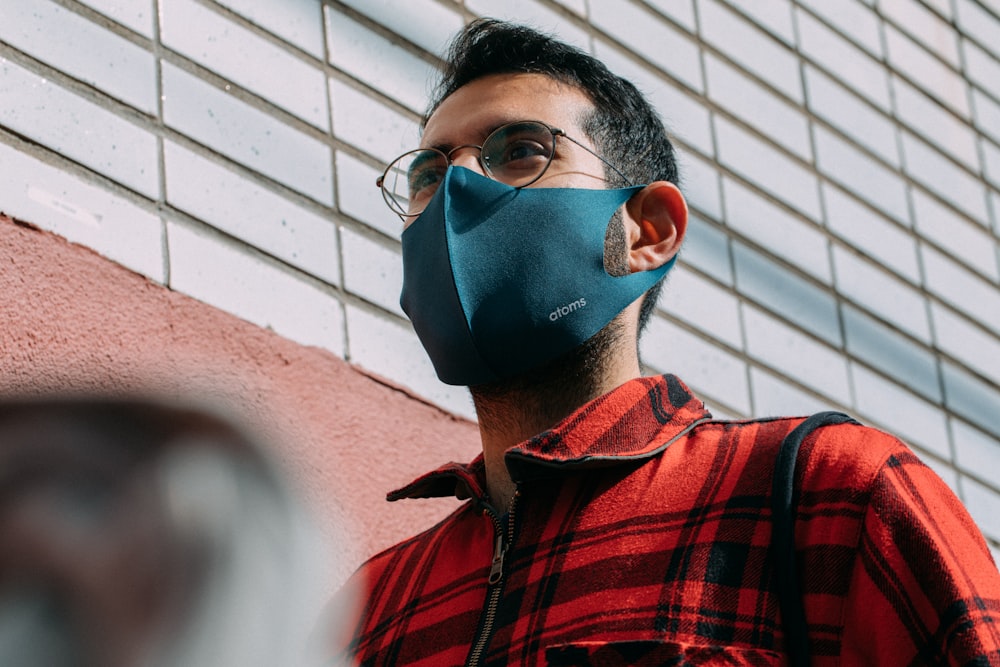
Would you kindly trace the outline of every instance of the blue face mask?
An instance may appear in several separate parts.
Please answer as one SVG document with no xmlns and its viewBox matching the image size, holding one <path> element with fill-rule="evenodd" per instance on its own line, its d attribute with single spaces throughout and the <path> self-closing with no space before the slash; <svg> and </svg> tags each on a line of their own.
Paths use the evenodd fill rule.
<svg viewBox="0 0 1000 667">
<path fill-rule="evenodd" d="M 607 226 L 615 211 L 643 186 L 615 189 L 530 188 L 518 189 L 479 175 L 467 169 L 452 166 L 425 211 L 401 234 L 404 276 L 401 302 L 443 383 L 472 386 L 511 378 L 556 358 L 585 342 L 666 274 L 674 260 L 655 270 L 613 278 L 604 270 L 604 243 Z"/>
</svg>

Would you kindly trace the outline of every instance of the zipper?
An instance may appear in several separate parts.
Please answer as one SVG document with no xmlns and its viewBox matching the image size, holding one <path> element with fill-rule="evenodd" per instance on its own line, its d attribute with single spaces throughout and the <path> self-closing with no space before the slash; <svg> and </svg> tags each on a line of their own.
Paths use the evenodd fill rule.
<svg viewBox="0 0 1000 667">
<path fill-rule="evenodd" d="M 488 592 L 480 630 L 467 658 L 466 665 L 472 667 L 479 665 L 487 645 L 492 636 L 497 612 L 502 595 L 504 571 L 504 559 L 513 539 L 515 519 L 515 508 L 520 494 L 516 490 L 510 502 L 506 518 L 506 526 L 501 525 L 501 520 L 494 509 L 488 504 L 484 506 L 484 514 L 489 517 L 493 524 L 496 538 L 493 557 L 488 576 Z"/>
</svg>

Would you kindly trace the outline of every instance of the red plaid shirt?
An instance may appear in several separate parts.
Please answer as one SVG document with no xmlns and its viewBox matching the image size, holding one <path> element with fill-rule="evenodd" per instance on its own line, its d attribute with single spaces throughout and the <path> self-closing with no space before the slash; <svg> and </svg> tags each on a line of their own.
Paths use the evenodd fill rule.
<svg viewBox="0 0 1000 667">
<path fill-rule="evenodd" d="M 370 559 L 355 576 L 367 593 L 367 603 L 349 650 L 362 665 L 574 665 L 675 664 L 777 665 L 786 660 L 771 543 L 770 489 L 777 447 L 801 418 L 733 422 L 715 421 L 677 378 L 667 377 L 637 379 L 584 406 L 552 429 L 509 450 L 505 459 L 519 492 L 510 511 L 501 516 L 486 503 L 482 459 L 468 465 L 450 464 L 389 495 L 391 499 L 453 495 L 471 499 L 438 525 Z M 871 428 L 846 424 L 819 429 L 802 444 L 796 482 L 800 489 L 795 534 L 813 665 L 1000 664 L 1000 575 L 978 530 L 952 492 L 897 439 Z"/>
</svg>

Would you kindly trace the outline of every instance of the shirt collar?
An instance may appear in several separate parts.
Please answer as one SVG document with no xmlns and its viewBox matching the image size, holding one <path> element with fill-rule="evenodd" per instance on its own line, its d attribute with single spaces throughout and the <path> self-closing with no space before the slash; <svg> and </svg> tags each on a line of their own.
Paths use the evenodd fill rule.
<svg viewBox="0 0 1000 667">
<path fill-rule="evenodd" d="M 518 483 L 562 475 L 566 471 L 615 465 L 643 460 L 657 454 L 696 425 L 712 418 L 703 403 L 693 395 L 680 379 L 672 375 L 633 379 L 608 393 L 585 404 L 550 429 L 509 449 L 504 456 L 513 479 Z M 485 485 L 483 460 L 480 455 L 469 465 L 450 463 L 387 495 L 390 501 L 407 498 L 455 496 L 461 499 L 470 497 L 483 498 Z"/>
</svg>

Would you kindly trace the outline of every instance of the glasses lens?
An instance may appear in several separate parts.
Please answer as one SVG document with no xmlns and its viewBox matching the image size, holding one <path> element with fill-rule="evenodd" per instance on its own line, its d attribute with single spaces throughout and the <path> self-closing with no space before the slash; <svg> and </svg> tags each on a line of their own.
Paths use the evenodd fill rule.
<svg viewBox="0 0 1000 667">
<path fill-rule="evenodd" d="M 492 178 L 515 187 L 522 187 L 531 183 L 539 178 L 551 162 L 554 152 L 554 135 L 547 126 L 536 122 L 518 122 L 497 129 L 485 141 L 482 148 L 482 163 Z"/>
<path fill-rule="evenodd" d="M 443 178 L 448 165 L 448 159 L 446 155 L 434 149 L 420 149 L 402 155 L 386 169 L 381 185 L 385 200 L 393 210 L 402 215 L 416 215 L 423 211 L 434 194 Z"/>
</svg>

